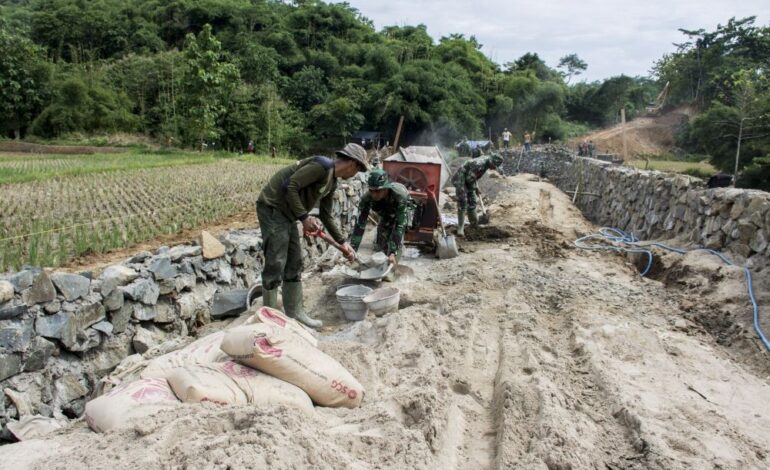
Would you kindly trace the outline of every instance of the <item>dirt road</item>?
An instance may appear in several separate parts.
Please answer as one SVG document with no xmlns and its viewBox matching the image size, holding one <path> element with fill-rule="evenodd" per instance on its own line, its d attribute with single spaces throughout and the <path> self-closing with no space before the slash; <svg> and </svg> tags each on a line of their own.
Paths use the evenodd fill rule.
<svg viewBox="0 0 770 470">
<path fill-rule="evenodd" d="M 570 243 L 580 234 L 595 232 L 566 196 L 548 184 L 531 181 L 523 175 L 501 181 L 510 189 L 500 194 L 493 210 L 493 228 L 470 232 L 459 258 L 439 261 L 426 256 L 402 261 L 409 270 L 395 284 L 403 290 L 400 312 L 351 325 L 342 323 L 333 300 L 334 285 L 314 277 L 308 280 L 308 304 L 327 322 L 321 347 L 349 368 L 368 390 L 363 405 L 355 410 L 317 408 L 311 417 L 294 410 L 191 405 L 130 426 L 126 430 L 102 435 L 91 433 L 82 422 L 48 439 L 0 447 L 0 468 L 109 468 L 113 470 L 144 468 L 348 468 L 449 469 L 472 468 L 613 469 L 768 468 L 770 464 L 770 417 L 768 410 L 770 357 L 747 336 L 729 346 L 686 314 L 706 299 L 729 298 L 737 319 L 744 321 L 751 311 L 740 291 L 741 270 L 724 268 L 706 293 L 672 288 L 671 283 L 639 277 L 632 264 L 622 257 L 575 250 Z M 692 259 L 691 268 L 710 266 Z"/>
</svg>

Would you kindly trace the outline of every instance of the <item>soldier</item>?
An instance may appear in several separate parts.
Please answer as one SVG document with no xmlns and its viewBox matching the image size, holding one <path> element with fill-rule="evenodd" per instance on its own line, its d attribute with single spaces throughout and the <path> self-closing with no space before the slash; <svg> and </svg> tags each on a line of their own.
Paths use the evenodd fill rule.
<svg viewBox="0 0 770 470">
<path fill-rule="evenodd" d="M 361 199 L 359 206 L 360 213 L 351 237 L 350 245 L 356 250 L 359 248 L 367 223 L 370 210 L 374 210 L 379 215 L 379 223 L 377 228 L 376 247 L 387 255 L 390 264 L 395 265 L 400 259 L 402 245 L 409 218 L 409 212 L 412 207 L 407 188 L 403 184 L 390 182 L 387 174 L 383 169 L 375 168 L 370 173 L 368 179 L 369 190 Z"/>
<path fill-rule="evenodd" d="M 477 182 L 484 174 L 489 169 L 496 169 L 502 164 L 503 160 L 501 156 L 496 154 L 480 158 L 468 160 L 462 165 L 453 178 L 453 183 L 455 187 L 458 207 L 458 215 L 457 236 L 464 236 L 465 213 L 467 209 L 468 218 L 470 222 L 474 226 L 478 224 L 478 220 L 476 212 L 476 204 Z"/>
<path fill-rule="evenodd" d="M 283 284 L 283 301 L 285 313 L 310 327 L 319 328 L 323 322 L 311 318 L 304 312 L 301 276 L 303 270 L 302 253 L 296 222 L 300 221 L 305 232 L 313 232 L 322 229 L 322 225 L 337 242 L 344 243 L 345 255 L 351 260 L 355 258 L 355 252 L 345 240 L 332 216 L 333 195 L 337 187 L 337 178 L 348 179 L 368 169 L 365 150 L 358 145 L 350 143 L 336 153 L 336 159 L 320 156 L 306 158 L 282 169 L 272 176 L 261 192 L 256 204 L 257 214 L 262 234 L 265 263 L 262 273 L 263 305 L 278 308 L 278 287 Z M 320 200 L 320 220 L 308 214 Z"/>
</svg>

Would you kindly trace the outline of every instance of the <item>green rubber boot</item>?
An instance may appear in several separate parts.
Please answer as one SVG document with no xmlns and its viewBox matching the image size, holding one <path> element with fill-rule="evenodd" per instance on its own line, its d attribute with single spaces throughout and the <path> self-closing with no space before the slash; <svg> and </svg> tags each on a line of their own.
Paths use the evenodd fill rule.
<svg viewBox="0 0 770 470">
<path fill-rule="evenodd" d="M 468 213 L 468 219 L 470 223 L 470 225 L 474 227 L 478 226 L 478 217 L 476 212 L 475 209 L 473 210 L 469 210 Z"/>
<path fill-rule="evenodd" d="M 269 290 L 263 289 L 262 296 L 263 302 L 263 306 L 268 307 L 275 309 L 278 309 L 278 288 L 273 288 L 275 289 Z"/>
<path fill-rule="evenodd" d="M 303 303 L 303 291 L 301 282 L 283 282 L 283 299 L 285 314 L 291 318 L 293 318 L 311 328 L 319 328 L 323 325 L 322 321 L 311 318 L 305 313 Z"/>
<path fill-rule="evenodd" d="M 464 211 L 460 210 L 459 212 L 458 210 L 458 221 L 456 235 L 460 237 L 464 237 L 465 235 L 464 231 L 465 219 L 465 215 Z"/>
</svg>

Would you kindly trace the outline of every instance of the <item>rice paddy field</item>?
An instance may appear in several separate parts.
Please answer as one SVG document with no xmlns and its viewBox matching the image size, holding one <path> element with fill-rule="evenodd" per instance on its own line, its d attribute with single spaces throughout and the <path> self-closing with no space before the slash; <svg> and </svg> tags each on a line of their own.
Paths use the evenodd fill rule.
<svg viewBox="0 0 770 470">
<path fill-rule="evenodd" d="M 110 251 L 219 220 L 237 213 L 253 209 L 254 202 L 267 179 L 289 160 L 274 160 L 263 157 L 240 157 L 214 153 L 166 152 L 146 153 L 136 151 L 118 154 L 66 155 L 0 154 L 0 272 L 16 269 L 25 264 L 39 266 L 60 266 L 79 256 Z"/>
</svg>

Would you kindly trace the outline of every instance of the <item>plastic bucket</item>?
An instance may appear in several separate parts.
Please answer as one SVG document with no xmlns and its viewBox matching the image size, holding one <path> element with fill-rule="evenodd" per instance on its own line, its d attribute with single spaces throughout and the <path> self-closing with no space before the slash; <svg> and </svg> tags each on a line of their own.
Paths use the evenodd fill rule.
<svg viewBox="0 0 770 470">
<path fill-rule="evenodd" d="M 387 287 L 385 288 L 377 289 L 364 297 L 363 302 L 367 305 L 369 310 L 377 316 L 381 316 L 388 313 L 397 311 L 400 299 L 400 290 L 394 287 Z"/>
<path fill-rule="evenodd" d="M 361 285 L 347 285 L 337 290 L 336 295 L 338 301 L 343 310 L 346 319 L 350 321 L 360 321 L 364 319 L 368 311 L 368 307 L 362 300 L 366 295 L 372 292 L 371 288 Z"/>
</svg>

